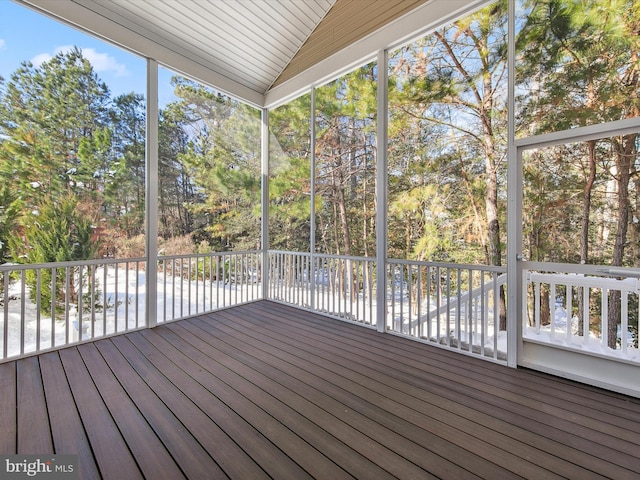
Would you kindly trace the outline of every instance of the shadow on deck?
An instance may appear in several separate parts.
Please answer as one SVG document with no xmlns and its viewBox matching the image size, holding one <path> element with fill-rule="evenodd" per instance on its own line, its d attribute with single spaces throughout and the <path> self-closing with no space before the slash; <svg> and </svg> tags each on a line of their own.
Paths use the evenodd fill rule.
<svg viewBox="0 0 640 480">
<path fill-rule="evenodd" d="M 267 301 L 259 302 L 0 365 L 0 454 L 78 454 L 81 478 L 217 479 L 392 478 L 518 478 L 541 479 L 640 478 L 640 400 L 523 369 L 516 370 Z"/>
</svg>

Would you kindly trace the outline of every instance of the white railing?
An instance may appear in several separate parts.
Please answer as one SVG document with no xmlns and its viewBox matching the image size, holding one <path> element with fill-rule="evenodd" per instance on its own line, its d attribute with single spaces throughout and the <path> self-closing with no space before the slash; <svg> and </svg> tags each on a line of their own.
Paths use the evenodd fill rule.
<svg viewBox="0 0 640 480">
<path fill-rule="evenodd" d="M 592 266 L 579 266 L 583 272 L 577 273 L 568 266 L 563 267 L 555 264 L 550 272 L 524 270 L 525 301 L 523 305 L 523 336 L 525 340 L 540 342 L 582 352 L 588 352 L 640 361 L 640 350 L 638 350 L 638 308 L 640 288 L 639 270 Z M 609 319 L 609 306 L 611 301 L 619 302 L 620 318 Z M 608 334 L 610 322 L 615 322 L 616 330 L 616 345 L 612 346 Z"/>
<path fill-rule="evenodd" d="M 123 260 L 100 260 L 23 265 L 9 264 L 0 265 L 0 322 L 2 334 L 0 340 L 0 360 L 16 357 L 62 347 L 69 344 L 133 330 L 144 327 L 146 315 L 144 272 L 147 260 L 139 258 Z"/>
<path fill-rule="evenodd" d="M 375 259 L 370 258 L 289 252 L 269 250 L 269 299 L 293 305 L 337 318 L 372 326 L 376 324 L 375 304 L 376 278 Z"/>
<path fill-rule="evenodd" d="M 261 251 L 244 251 L 239 252 L 209 253 L 205 254 L 164 256 L 158 258 L 158 284 L 157 291 L 158 299 L 157 322 L 161 323 L 201 314 L 257 300 L 262 298 L 261 281 Z"/>
<path fill-rule="evenodd" d="M 155 286 L 147 285 L 147 261 L 143 258 L 117 260 L 111 259 L 24 265 L 0 264 L 0 361 L 6 360 L 147 327 L 147 292 L 154 292 L 158 324 L 261 299 L 261 253 L 257 251 L 176 256 L 165 256 L 157 258 L 157 282 Z"/>
<path fill-rule="evenodd" d="M 411 261 L 390 259 L 387 264 L 387 330 L 433 343 L 452 349 L 502 362 L 507 361 L 507 346 L 506 329 L 500 329 L 500 294 L 506 283 L 506 268 L 499 267 Z"/>
</svg>

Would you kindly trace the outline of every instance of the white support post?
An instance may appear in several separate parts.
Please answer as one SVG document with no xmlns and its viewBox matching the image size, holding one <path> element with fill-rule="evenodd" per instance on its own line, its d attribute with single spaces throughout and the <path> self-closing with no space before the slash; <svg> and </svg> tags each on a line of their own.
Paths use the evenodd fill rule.
<svg viewBox="0 0 640 480">
<path fill-rule="evenodd" d="M 315 89 L 313 86 L 310 93 L 311 97 L 310 102 L 310 196 L 311 200 L 310 207 L 310 262 L 311 288 L 310 309 L 315 312 L 316 304 L 316 280 L 315 261 L 316 245 L 315 240 L 316 236 L 315 207 L 315 200 L 316 162 L 315 147 L 316 143 L 315 112 L 316 107 L 315 104 Z"/>
<path fill-rule="evenodd" d="M 260 246 L 262 254 L 262 266 L 261 270 L 262 290 L 262 299 L 268 299 L 269 295 L 269 255 L 268 251 L 269 247 L 269 113 L 268 109 L 262 108 L 261 141 L 261 238 Z"/>
<path fill-rule="evenodd" d="M 378 54 L 377 67 L 378 76 L 377 81 L 377 133 L 376 176 L 376 265 L 377 279 L 376 302 L 376 326 L 378 332 L 386 332 L 386 292 L 387 288 L 386 281 L 387 237 L 387 190 L 388 186 L 387 163 L 388 123 L 388 54 L 386 50 L 380 50 Z"/>
<path fill-rule="evenodd" d="M 158 235 L 158 141 L 159 119 L 158 94 L 158 63 L 148 58 L 147 63 L 146 129 L 146 143 L 145 147 L 146 167 L 146 256 L 147 260 L 146 273 L 146 312 L 147 328 L 154 328 L 157 323 L 157 281 L 158 247 L 157 243 Z"/>
<path fill-rule="evenodd" d="M 519 266 L 522 259 L 522 177 L 521 158 L 515 144 L 515 6 L 515 0 L 509 0 L 508 19 L 508 121 L 507 210 L 507 353 L 507 364 L 511 367 L 517 367 L 520 347 L 522 326 L 521 317 L 523 301 L 522 296 L 522 276 Z"/>
</svg>

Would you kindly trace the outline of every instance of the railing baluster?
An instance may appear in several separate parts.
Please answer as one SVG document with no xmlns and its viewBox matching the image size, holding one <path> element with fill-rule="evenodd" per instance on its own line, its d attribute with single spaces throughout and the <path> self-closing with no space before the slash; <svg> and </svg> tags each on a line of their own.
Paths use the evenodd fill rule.
<svg viewBox="0 0 640 480">
<path fill-rule="evenodd" d="M 6 359 L 8 356 L 8 342 L 9 344 L 8 335 L 9 311 L 9 282 L 10 272 L 6 271 L 2 272 L 3 292 L 3 332 L 2 339 L 2 359 Z"/>
<path fill-rule="evenodd" d="M 465 323 L 467 329 L 468 349 L 471 353 L 473 351 L 474 339 L 474 330 L 472 325 L 474 297 L 470 294 L 468 300 L 467 313 Z M 472 268 L 467 270 L 468 284 L 468 289 L 470 293 L 474 290 L 473 285 L 474 285 L 473 278 L 473 272 Z"/>
<path fill-rule="evenodd" d="M 628 319 L 628 292 L 624 290 L 621 294 L 621 328 L 620 332 L 621 344 L 621 349 L 623 353 L 627 353 Z"/>
<path fill-rule="evenodd" d="M 41 347 L 41 283 L 42 277 L 40 267 L 36 271 L 36 351 L 40 351 Z"/>
<path fill-rule="evenodd" d="M 426 308 L 427 314 L 426 313 L 427 321 L 427 339 L 431 340 L 432 337 L 431 312 L 431 267 L 430 266 L 425 266 L 426 272 L 426 277 L 427 283 L 426 287 L 427 297 L 427 304 Z"/>
<path fill-rule="evenodd" d="M 481 271 L 480 278 L 480 306 L 481 316 L 480 323 L 482 324 L 480 337 L 481 339 L 481 345 L 480 352 L 484 357 L 485 353 L 486 335 L 488 329 L 488 302 L 486 297 L 485 288 L 485 274 Z M 494 324 L 493 328 L 494 332 L 494 336 L 498 334 L 495 318 L 494 319 Z"/>
<path fill-rule="evenodd" d="M 590 317 L 589 313 L 590 293 L 590 287 L 583 287 L 583 299 L 584 297 L 583 306 L 583 342 L 586 346 L 589 341 L 589 329 Z"/>
<path fill-rule="evenodd" d="M 26 300 L 26 274 L 25 270 L 22 270 L 21 275 L 21 302 L 20 325 L 20 330 L 19 350 L 21 356 L 25 353 L 25 324 L 26 314 L 25 310 Z"/>
<path fill-rule="evenodd" d="M 540 282 L 535 282 L 535 305 L 539 307 L 541 304 L 540 295 L 540 291 L 541 287 Z M 535 325 L 536 333 L 540 333 L 540 308 L 536 308 L 535 313 Z M 494 301 L 498 301 L 495 298 Z M 495 317 L 494 322 L 495 324 Z"/>
<path fill-rule="evenodd" d="M 124 297 L 125 317 L 124 322 L 125 320 L 125 326 L 124 330 L 129 330 L 129 262 L 125 262 L 125 288 Z"/>
<path fill-rule="evenodd" d="M 448 267 L 446 270 L 447 271 L 446 280 L 446 295 L 445 299 L 447 307 L 446 312 L 446 334 L 447 346 L 451 347 L 451 310 L 450 306 L 451 288 L 451 268 Z"/>
<path fill-rule="evenodd" d="M 69 344 L 70 328 L 70 276 L 69 267 L 67 266 L 64 271 L 65 273 L 65 290 L 64 294 L 65 308 L 64 312 L 65 324 L 65 344 Z"/>
<path fill-rule="evenodd" d="M 462 329 L 461 320 L 462 292 L 461 277 L 461 268 L 456 269 L 457 274 L 457 278 L 456 311 L 456 333 L 457 347 L 459 350 L 462 349 L 462 336 L 461 327 Z"/>
<path fill-rule="evenodd" d="M 500 300 L 499 296 L 500 288 L 498 284 L 498 277 L 497 273 L 493 273 L 493 287 L 494 309 L 493 315 L 494 317 L 494 324 L 493 347 L 493 358 L 497 360 L 498 354 L 498 340 L 500 328 Z"/>
<path fill-rule="evenodd" d="M 436 338 L 438 343 L 440 343 L 441 333 L 441 316 L 440 314 L 441 306 L 442 286 L 441 271 L 440 267 L 436 267 L 436 314 Z"/>
<path fill-rule="evenodd" d="M 96 304 L 96 294 L 97 288 L 95 272 L 96 274 L 96 265 L 91 265 L 91 271 L 89 280 L 91 287 L 91 294 L 90 299 L 91 303 L 90 318 L 89 333 L 90 331 L 89 337 L 94 338 L 95 334 L 94 330 L 95 326 L 94 325 L 96 320 L 95 316 Z"/>
<path fill-rule="evenodd" d="M 601 342 L 603 347 L 608 347 L 608 303 L 609 291 L 604 286 L 601 290 Z"/>
<path fill-rule="evenodd" d="M 140 298 L 139 293 L 139 263 L 137 260 L 135 263 L 135 310 L 134 308 L 135 316 L 135 327 L 139 329 L 139 303 L 138 299 Z"/>
<path fill-rule="evenodd" d="M 115 269 L 114 276 L 114 292 L 115 303 L 114 308 L 115 312 L 114 325 L 114 333 L 119 331 L 118 326 L 119 314 L 118 316 L 119 310 L 119 283 L 118 279 L 119 275 L 119 263 L 115 261 L 114 265 Z"/>
<path fill-rule="evenodd" d="M 550 287 L 549 299 L 550 325 L 550 337 L 553 341 L 555 334 L 556 302 L 555 300 L 556 296 L 556 284 L 551 282 Z"/>
<path fill-rule="evenodd" d="M 572 320 L 573 316 L 572 311 L 573 306 L 572 303 L 572 288 L 570 284 L 565 285 L 566 305 L 566 313 L 567 319 L 566 330 L 565 335 L 566 333 L 566 340 L 567 344 L 571 344 L 572 332 Z"/>
</svg>

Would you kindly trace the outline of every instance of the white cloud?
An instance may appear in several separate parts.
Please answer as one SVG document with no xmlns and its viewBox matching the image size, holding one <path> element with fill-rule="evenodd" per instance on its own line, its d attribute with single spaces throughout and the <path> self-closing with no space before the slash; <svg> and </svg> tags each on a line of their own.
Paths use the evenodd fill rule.
<svg viewBox="0 0 640 480">
<path fill-rule="evenodd" d="M 113 72 L 118 77 L 127 76 L 129 73 L 125 65 L 117 62 L 116 59 L 107 53 L 101 53 L 97 52 L 92 48 L 82 49 L 84 57 L 90 61 L 97 73 L 104 72 Z"/>
<path fill-rule="evenodd" d="M 97 52 L 94 48 L 81 48 L 83 56 L 90 62 L 97 73 L 109 72 L 114 74 L 117 77 L 127 76 L 129 73 L 125 65 L 117 62 L 115 58 L 109 54 Z M 33 57 L 31 61 L 36 67 L 47 61 L 51 60 L 53 56 L 59 53 L 67 53 L 75 47 L 66 45 L 56 48 L 52 54 L 48 53 L 41 53 Z"/>
<path fill-rule="evenodd" d="M 30 60 L 32 64 L 36 67 L 38 67 L 52 58 L 52 55 L 51 55 L 47 53 L 42 53 L 37 55 Z"/>
<path fill-rule="evenodd" d="M 6 43 L 4 39 L 0 38 L 0 49 L 2 49 L 5 45 Z"/>
</svg>

